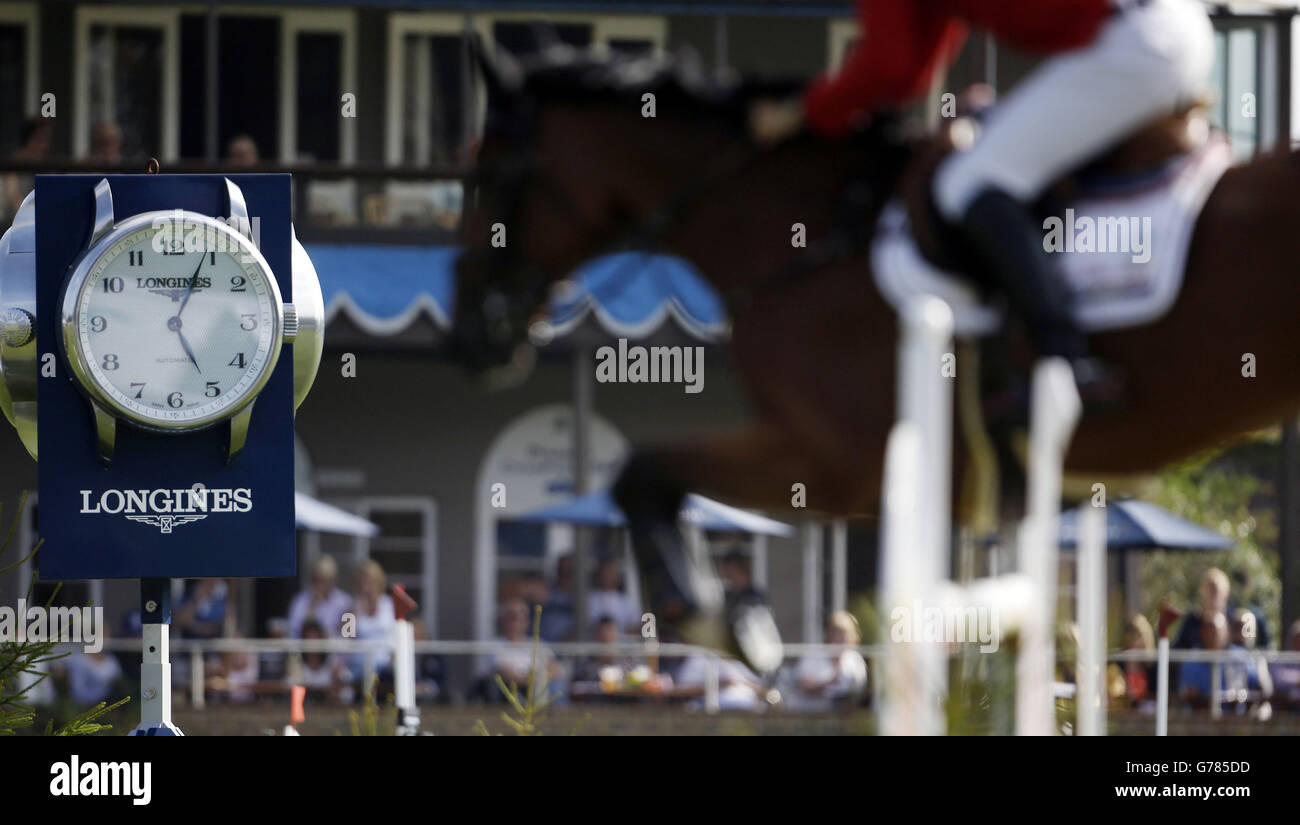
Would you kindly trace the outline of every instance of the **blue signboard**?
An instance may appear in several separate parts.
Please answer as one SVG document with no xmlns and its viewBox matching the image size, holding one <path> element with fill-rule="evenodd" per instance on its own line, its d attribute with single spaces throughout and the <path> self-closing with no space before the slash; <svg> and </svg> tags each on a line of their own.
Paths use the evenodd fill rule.
<svg viewBox="0 0 1300 825">
<path fill-rule="evenodd" d="M 266 310 L 272 299 L 292 302 L 291 187 L 289 175 L 210 175 L 38 176 L 36 182 L 37 341 L 42 360 L 38 393 L 40 578 L 45 579 L 292 576 L 296 571 L 293 438 L 294 385 L 292 344 L 285 340 L 275 358 L 270 335 L 250 330 L 247 345 L 217 347 L 212 329 L 226 323 L 271 326 L 276 341 L 290 321 Z M 262 257 L 244 272 L 233 253 L 228 261 L 202 246 L 168 245 L 142 235 L 115 239 L 98 266 L 86 265 L 84 252 L 96 227 L 96 199 L 109 189 L 117 228 L 140 213 L 180 210 L 226 220 L 234 199 L 229 181 L 242 196 L 250 221 L 244 234 Z M 102 421 L 95 414 L 85 375 L 93 372 L 101 380 L 99 409 L 139 407 L 141 420 L 156 417 L 159 427 L 119 419 L 105 452 Z M 232 428 L 221 417 L 223 404 L 249 412 L 243 450 L 232 450 Z M 76 270 L 86 276 L 85 298 L 66 314 L 65 287 Z M 128 300 L 147 308 L 137 317 L 115 308 Z M 180 376 L 184 376 L 165 387 L 145 376 Z M 269 366 L 257 375 L 258 358 Z M 244 260 L 258 257 L 244 248 Z"/>
</svg>

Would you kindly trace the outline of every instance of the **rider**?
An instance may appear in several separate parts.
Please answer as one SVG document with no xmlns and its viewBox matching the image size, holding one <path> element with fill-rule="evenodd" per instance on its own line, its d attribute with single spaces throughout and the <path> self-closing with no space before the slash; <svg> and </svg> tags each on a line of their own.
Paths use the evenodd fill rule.
<svg viewBox="0 0 1300 825">
<path fill-rule="evenodd" d="M 903 102 L 922 95 L 961 48 L 969 24 L 983 29 L 1013 47 L 1052 56 L 1017 86 L 989 116 L 971 150 L 951 154 L 936 171 L 930 195 L 938 215 L 956 227 L 973 252 L 1025 320 L 1039 354 L 1069 359 L 1085 402 L 1114 401 L 1116 382 L 1100 359 L 1088 355 L 1085 337 L 1070 314 L 1068 293 L 1054 274 L 1053 264 L 1043 244 L 1043 231 L 1027 209 L 1054 179 L 1089 160 L 1144 123 L 1196 99 L 1209 74 L 1214 56 L 1213 32 L 1207 16 L 1196 0 L 857 0 L 862 37 L 838 75 L 819 78 L 798 104 L 765 104 L 754 108 L 751 124 L 757 138 L 768 142 L 786 136 L 805 122 L 815 131 L 830 137 L 844 135 L 877 105 Z"/>
</svg>

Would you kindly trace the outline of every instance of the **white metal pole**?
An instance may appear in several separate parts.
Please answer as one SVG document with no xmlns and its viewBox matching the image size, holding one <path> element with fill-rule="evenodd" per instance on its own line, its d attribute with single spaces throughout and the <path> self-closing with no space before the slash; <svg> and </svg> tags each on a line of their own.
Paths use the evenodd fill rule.
<svg viewBox="0 0 1300 825">
<path fill-rule="evenodd" d="M 900 317 L 902 327 L 897 376 L 898 420 L 887 444 L 882 532 L 882 601 L 887 639 L 896 617 L 904 619 L 919 606 L 936 603 L 941 582 L 948 575 L 951 527 L 951 447 L 953 391 L 951 374 L 945 372 L 945 359 L 950 353 L 954 321 L 950 307 L 937 297 L 921 296 L 906 307 Z M 947 686 L 947 651 L 943 644 L 921 642 L 916 636 L 909 640 L 891 641 L 882 687 L 881 732 L 888 734 L 942 735 L 946 727 L 941 702 Z M 913 631 L 923 617 L 910 616 Z"/>
<path fill-rule="evenodd" d="M 171 668 L 169 654 L 169 630 L 171 618 L 171 581 L 167 579 L 143 579 L 141 584 L 142 638 L 141 692 L 140 700 L 141 722 L 130 735 L 141 736 L 179 736 L 183 734 L 172 722 Z"/>
<path fill-rule="evenodd" d="M 847 525 L 845 519 L 837 519 L 832 522 L 831 541 L 831 612 L 845 611 L 847 604 Z"/>
<path fill-rule="evenodd" d="M 1169 679 L 1169 658 L 1170 644 L 1167 636 L 1162 635 L 1158 640 L 1157 651 L 1157 683 L 1156 736 L 1168 736 Z"/>
<path fill-rule="evenodd" d="M 1104 735 L 1106 703 L 1104 671 L 1106 635 L 1105 619 L 1106 508 L 1085 504 L 1080 511 L 1077 556 L 1077 585 L 1076 604 L 1079 641 L 1076 668 L 1077 689 L 1076 700 L 1078 734 L 1085 736 Z"/>
<path fill-rule="evenodd" d="M 1027 513 L 1018 538 L 1019 568 L 1028 574 L 1036 590 L 1035 606 L 1021 630 L 1017 669 L 1016 732 L 1020 735 L 1050 735 L 1056 730 L 1053 690 L 1055 655 L 1055 626 L 1058 580 L 1058 531 L 1064 455 L 1081 412 L 1081 403 L 1070 366 L 1062 357 L 1041 360 L 1035 367 L 1032 381 Z"/>
</svg>

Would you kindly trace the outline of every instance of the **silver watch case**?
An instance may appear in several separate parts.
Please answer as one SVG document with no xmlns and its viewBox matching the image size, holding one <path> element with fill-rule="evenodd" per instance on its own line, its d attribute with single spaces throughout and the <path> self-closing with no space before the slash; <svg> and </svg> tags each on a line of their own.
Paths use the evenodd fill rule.
<svg viewBox="0 0 1300 825">
<path fill-rule="evenodd" d="M 36 346 L 35 191 L 26 196 L 11 226 L 0 239 L 0 406 L 31 456 L 37 459 L 37 387 L 42 357 Z M 282 342 L 293 342 L 294 404 L 295 413 L 314 383 L 323 351 L 324 305 L 317 274 L 306 252 L 293 233 L 291 237 L 294 302 L 277 313 L 278 333 L 272 350 L 277 361 Z M 157 215 L 174 216 L 174 212 L 148 213 L 113 222 L 110 190 L 105 179 L 96 189 L 96 215 L 91 241 L 73 266 L 73 273 L 64 288 L 62 338 L 67 338 L 68 307 L 76 304 L 72 283 L 80 284 L 99 252 L 123 232 L 134 231 Z M 106 409 L 107 401 L 95 397 L 93 382 L 86 380 L 85 365 L 77 363 L 76 347 L 64 347 L 77 379 L 77 385 L 86 393 L 95 412 L 98 445 L 102 457 L 111 461 L 117 419 Z M 274 362 L 241 407 L 223 411 L 208 422 L 184 421 L 182 430 L 187 432 L 231 420 L 230 459 L 242 448 L 253 403 L 276 366 Z M 246 216 L 241 193 L 236 185 L 226 180 L 232 214 Z M 157 422 L 143 422 L 124 415 L 131 425 L 155 431 L 168 430 Z M 278 284 L 271 282 L 279 305 Z M 261 257 L 251 243 L 247 247 Z"/>
</svg>

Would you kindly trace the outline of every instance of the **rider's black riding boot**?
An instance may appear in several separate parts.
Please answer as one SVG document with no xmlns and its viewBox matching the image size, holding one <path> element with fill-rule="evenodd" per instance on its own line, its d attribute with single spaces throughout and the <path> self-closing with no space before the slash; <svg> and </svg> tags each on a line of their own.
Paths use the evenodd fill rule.
<svg viewBox="0 0 1300 825">
<path fill-rule="evenodd" d="M 1006 294 L 1013 310 L 1025 319 L 1030 335 L 1040 357 L 1060 356 L 1070 361 L 1085 409 L 1095 410 L 1113 407 L 1119 402 L 1120 382 L 1101 359 L 1089 355 L 1085 336 L 1070 312 L 1071 297 L 1055 270 L 1050 254 L 1043 248 L 1043 231 L 1026 208 L 1010 195 L 995 189 L 986 189 L 970 204 L 959 226 L 970 249 L 981 261 L 983 274 L 996 280 L 995 286 Z"/>
</svg>

